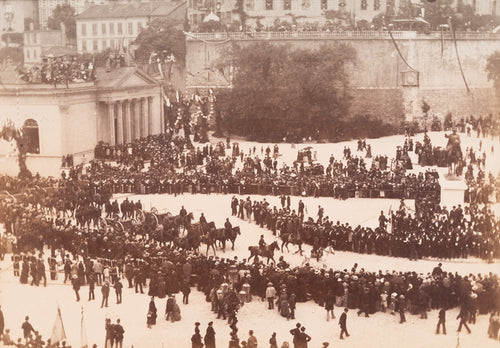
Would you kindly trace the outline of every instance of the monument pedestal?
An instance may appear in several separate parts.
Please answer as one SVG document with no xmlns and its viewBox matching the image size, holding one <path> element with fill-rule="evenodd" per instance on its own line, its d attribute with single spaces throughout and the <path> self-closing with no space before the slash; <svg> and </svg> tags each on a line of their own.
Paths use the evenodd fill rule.
<svg viewBox="0 0 500 348">
<path fill-rule="evenodd" d="M 439 181 L 441 188 L 441 206 L 446 206 L 448 207 L 459 204 L 464 204 L 465 191 L 467 188 L 465 181 L 461 177 L 449 176 L 446 174 L 444 175 L 440 175 Z"/>
</svg>

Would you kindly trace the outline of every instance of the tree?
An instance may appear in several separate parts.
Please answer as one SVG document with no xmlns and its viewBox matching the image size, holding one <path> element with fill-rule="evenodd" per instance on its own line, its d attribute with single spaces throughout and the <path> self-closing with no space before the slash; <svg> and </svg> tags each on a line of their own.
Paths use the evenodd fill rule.
<svg viewBox="0 0 500 348">
<path fill-rule="evenodd" d="M 186 50 L 185 36 L 182 30 L 179 29 L 177 23 L 164 19 L 155 19 L 148 25 L 147 29 L 143 29 L 136 39 L 135 44 L 139 46 L 136 52 L 136 57 L 140 62 L 147 63 L 152 53 L 160 53 L 165 51 L 168 55 L 173 54 L 177 62 L 184 66 L 185 62 Z"/>
<path fill-rule="evenodd" d="M 336 136 L 336 122 L 348 112 L 350 98 L 347 92 L 348 82 L 347 65 L 355 62 L 356 53 L 352 46 L 336 43 L 322 46 L 318 49 L 293 49 L 289 46 L 272 44 L 267 42 L 259 42 L 243 47 L 234 44 L 228 51 L 223 53 L 221 59 L 217 64 L 219 71 L 227 71 L 230 67 L 234 67 L 233 89 L 221 91 L 216 101 L 216 109 L 226 115 L 225 123 L 231 125 L 230 132 L 264 140 L 278 141 L 284 137 L 291 138 L 313 137 L 320 139 Z"/>
<path fill-rule="evenodd" d="M 26 164 L 26 160 L 28 149 L 27 145 L 28 141 L 24 133 L 20 129 L 16 128 L 13 122 L 9 118 L 4 124 L 0 132 L 0 138 L 8 142 L 13 141 L 15 142 L 17 147 L 18 153 L 18 161 L 19 171 L 18 176 L 21 178 L 32 178 L 32 173 L 28 169 Z"/>
<path fill-rule="evenodd" d="M 490 55 L 487 59 L 487 64 L 485 68 L 487 75 L 488 80 L 493 80 L 496 91 L 499 96 L 500 94 L 500 51 L 496 51 Z"/>
<path fill-rule="evenodd" d="M 68 4 L 62 5 L 57 5 L 53 11 L 52 16 L 48 18 L 48 28 L 54 30 L 61 30 L 61 23 L 64 23 L 66 28 L 66 35 L 68 39 L 76 39 L 76 31 L 75 10 L 72 6 Z"/>
<path fill-rule="evenodd" d="M 432 29 L 438 29 L 440 24 L 446 24 L 449 17 L 454 17 L 456 13 L 452 6 L 454 0 L 437 0 L 433 2 L 424 1 L 423 4 L 425 16 L 425 20 L 429 23 Z"/>
</svg>

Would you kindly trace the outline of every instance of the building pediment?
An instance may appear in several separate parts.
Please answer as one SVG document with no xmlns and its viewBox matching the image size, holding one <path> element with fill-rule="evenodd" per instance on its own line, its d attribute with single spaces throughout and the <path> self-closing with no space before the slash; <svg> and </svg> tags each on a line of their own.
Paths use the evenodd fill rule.
<svg viewBox="0 0 500 348">
<path fill-rule="evenodd" d="M 120 68 L 113 68 L 109 69 L 103 68 L 97 68 L 96 75 L 96 87 L 103 89 L 112 89 L 129 88 L 133 87 L 137 88 L 144 87 L 154 87 L 158 85 L 155 79 L 151 77 L 136 67 L 124 67 Z"/>
</svg>

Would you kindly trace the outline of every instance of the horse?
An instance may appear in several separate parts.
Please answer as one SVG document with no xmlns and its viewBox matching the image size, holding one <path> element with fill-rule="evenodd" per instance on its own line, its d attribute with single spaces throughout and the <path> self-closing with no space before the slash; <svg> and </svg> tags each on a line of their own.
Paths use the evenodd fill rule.
<svg viewBox="0 0 500 348">
<path fill-rule="evenodd" d="M 206 256 L 208 256 L 208 252 L 210 247 L 212 247 L 214 253 L 214 257 L 216 255 L 215 246 L 215 241 L 212 236 L 211 233 L 207 233 L 201 237 L 201 242 L 205 243 L 207 246 Z"/>
<path fill-rule="evenodd" d="M 283 247 L 286 247 L 287 251 L 289 252 L 288 244 L 290 243 L 299 245 L 298 246 L 298 250 L 294 253 L 299 253 L 299 251 L 302 255 L 302 249 L 301 247 L 302 243 L 302 239 L 299 232 L 297 232 L 294 234 L 286 232 L 280 234 L 281 240 L 282 238 L 281 252 L 283 252 Z"/>
<path fill-rule="evenodd" d="M 234 250 L 234 244 L 238 234 L 241 234 L 239 226 L 235 226 L 237 227 L 233 227 L 230 231 L 228 231 L 224 228 L 216 229 L 212 229 L 210 233 L 212 234 L 212 238 L 216 241 L 220 242 L 223 249 L 223 252 L 225 252 L 225 248 L 226 242 L 228 240 L 232 242 L 232 250 Z"/>
<path fill-rule="evenodd" d="M 237 235 L 241 235 L 240 228 L 239 226 L 234 226 L 236 227 L 232 227 L 231 231 L 226 231 L 226 233 L 228 240 L 230 240 L 232 244 L 232 250 L 234 250 L 234 244 L 237 237 Z"/>
<path fill-rule="evenodd" d="M 247 259 L 250 260 L 253 256 L 254 258 L 258 255 L 267 258 L 267 263 L 269 263 L 270 258 L 275 263 L 276 263 L 274 259 L 274 250 L 279 250 L 279 247 L 277 241 L 273 241 L 270 245 L 265 246 L 262 248 L 259 246 L 249 246 L 248 248 L 250 252 L 250 257 Z"/>
<path fill-rule="evenodd" d="M 448 169 L 448 174 L 450 175 L 457 174 L 457 166 L 462 160 L 462 152 L 460 146 L 451 146 L 447 149 L 446 154 L 446 158 Z"/>
</svg>

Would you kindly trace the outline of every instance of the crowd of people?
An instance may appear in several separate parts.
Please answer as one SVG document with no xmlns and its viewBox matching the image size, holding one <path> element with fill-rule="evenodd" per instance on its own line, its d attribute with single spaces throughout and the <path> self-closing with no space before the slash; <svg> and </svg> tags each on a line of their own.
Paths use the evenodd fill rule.
<svg viewBox="0 0 500 348">
<path fill-rule="evenodd" d="M 91 81 L 95 80 L 95 71 L 93 62 L 89 60 L 87 61 L 80 60 L 75 57 L 71 58 L 70 56 L 64 55 L 55 57 L 51 56 L 44 57 L 41 64 L 32 66 L 25 72 L 21 73 L 21 79 L 29 83 L 36 84 L 36 83 L 49 84 L 56 86 L 59 84 L 67 85 L 72 82 L 78 82 Z"/>
<path fill-rule="evenodd" d="M 230 347 L 242 347 L 237 332 L 238 310 L 254 296 L 268 302 L 269 310 L 277 310 L 285 320 L 294 320 L 297 303 L 311 300 L 326 309 L 326 321 L 335 318 L 335 307 L 342 308 L 340 338 L 348 337 L 345 319 L 349 308 L 367 316 L 379 312 L 397 313 L 399 322 L 403 324 L 408 313 L 426 319 L 428 310 L 440 309 L 437 331 L 445 330 L 446 310 L 460 306 L 460 328 L 475 323 L 476 314 L 491 314 L 489 336 L 498 339 L 498 314 L 500 310 L 500 282 L 496 274 L 461 274 L 444 271 L 440 265 L 428 273 L 388 271 L 368 272 L 356 264 L 351 269 L 315 268 L 306 261 L 300 266 L 291 266 L 282 255 L 277 262 L 268 264 L 261 252 L 251 259 L 214 257 L 167 243 L 152 223 L 133 224 L 122 230 L 100 226 L 97 222 L 104 214 L 130 220 L 141 206 L 139 201 L 119 204 L 111 199 L 114 193 L 211 193 L 280 195 L 281 207 L 273 207 L 265 200 L 231 198 L 231 214 L 267 228 L 282 239 L 281 250 L 292 242 L 302 254 L 302 243 L 312 245 L 312 256 L 320 260 L 323 252 L 339 250 L 417 259 L 424 257 L 447 259 L 473 256 L 490 261 L 499 257 L 500 223 L 487 204 L 488 196 L 475 200 L 466 208 L 459 205 L 448 208 L 439 205 L 439 185 L 434 171 L 418 175 L 405 173 L 406 157 L 413 149 L 413 142 L 408 140 L 395 156 L 400 165 L 389 166 L 387 156 L 376 156 L 368 170 L 364 158 L 352 155 L 347 147 L 341 160 L 332 157 L 319 173 L 310 171 L 314 155 L 303 151 L 294 163 L 278 169 L 279 146 L 252 148 L 245 154 L 236 144 L 222 143 L 187 151 L 183 138 L 163 134 L 116 147 L 101 143 L 95 149 L 96 159 L 89 167 L 72 168 L 68 176 L 57 180 L 36 177 L 30 182 L 6 176 L 0 177 L 0 188 L 11 193 L 0 204 L 0 223 L 4 223 L 6 234 L 0 239 L 0 256 L 11 250 L 14 275 L 23 284 L 50 286 L 54 282 L 68 283 L 79 302 L 82 287 L 88 287 L 88 301 L 95 301 L 95 287 L 100 287 L 102 308 L 109 305 L 110 288 L 114 288 L 117 305 L 122 303 L 122 288 L 127 287 L 151 297 L 144 323 L 151 329 L 156 323 L 157 313 L 155 299 L 167 299 L 165 314 L 168 320 L 182 320 L 175 294 L 182 293 L 183 304 L 188 304 L 191 287 L 203 292 L 212 309 L 214 319 L 227 320 L 232 329 Z M 306 218 L 304 202 L 295 196 L 327 196 L 344 199 L 356 195 L 360 197 L 388 197 L 401 199 L 400 207 L 386 214 L 381 211 L 378 228 L 369 228 L 331 220 L 320 205 L 316 216 Z M 484 172 L 474 170 L 484 165 L 470 160 L 469 187 L 483 187 Z M 308 336 L 300 324 L 292 334 L 295 347 L 302 347 Z M 106 323 L 106 338 L 116 343 L 116 324 Z M 208 348 L 215 340 L 213 328 L 205 333 L 205 344 Z M 199 347 L 202 340 L 198 324 L 191 344 Z M 403 198 L 416 198 L 415 211 L 406 206 Z M 247 347 L 256 340 L 253 331 L 245 342 Z M 258 247 L 262 251 L 268 246 L 262 237 Z M 24 340 L 37 341 L 37 336 L 29 333 Z M 368 146 L 361 141 L 358 151 L 368 151 Z M 293 209 L 291 196 L 298 200 L 297 209 Z M 59 270 L 64 273 L 64 279 L 58 279 Z"/>
<path fill-rule="evenodd" d="M 317 165 L 309 155 L 307 162 L 297 161 L 290 165 L 285 164 L 278 169 L 277 152 L 261 147 L 259 156 L 257 147 L 250 148 L 248 154 L 238 148 L 226 156 L 226 150 L 223 143 L 205 146 L 192 151 L 185 151 L 185 144 L 181 139 L 160 135 L 134 143 L 114 147 L 100 143 L 96 149 L 96 158 L 105 159 L 107 163 L 97 163 L 91 170 L 90 179 L 97 190 L 105 187 L 113 193 L 157 193 L 180 194 L 187 192 L 194 193 L 209 193 L 277 195 L 284 194 L 301 196 L 330 197 L 345 199 L 352 197 L 367 197 L 404 198 L 413 199 L 420 195 L 430 196 L 439 201 L 439 184 L 435 176 L 406 174 L 402 168 L 391 169 L 387 165 L 387 159 L 381 156 L 374 159 L 369 169 L 363 158 L 349 155 L 345 155 L 343 159 L 336 159 L 332 156 L 326 165 Z M 108 161 L 115 161 L 120 166 L 111 166 Z M 235 168 L 238 160 L 242 163 L 242 168 Z M 150 162 L 148 169 L 144 170 L 146 162 Z"/>
</svg>

